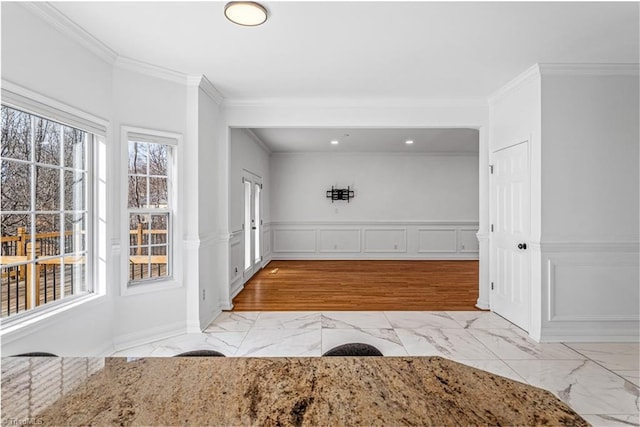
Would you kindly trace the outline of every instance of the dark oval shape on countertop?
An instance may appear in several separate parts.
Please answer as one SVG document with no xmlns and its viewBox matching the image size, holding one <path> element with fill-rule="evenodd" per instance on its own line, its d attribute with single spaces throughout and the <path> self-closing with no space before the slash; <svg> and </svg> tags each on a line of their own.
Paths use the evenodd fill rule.
<svg viewBox="0 0 640 427">
<path fill-rule="evenodd" d="M 383 354 L 375 347 L 367 344 L 361 343 L 348 343 L 336 347 L 324 353 L 323 356 L 383 356 Z"/>
</svg>

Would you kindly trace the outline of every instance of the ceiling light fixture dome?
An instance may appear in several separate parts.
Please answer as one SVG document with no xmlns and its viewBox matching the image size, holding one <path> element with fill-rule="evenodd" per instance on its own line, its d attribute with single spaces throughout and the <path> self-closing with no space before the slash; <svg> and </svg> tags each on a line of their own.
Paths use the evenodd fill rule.
<svg viewBox="0 0 640 427">
<path fill-rule="evenodd" d="M 224 11 L 224 13 L 227 19 L 236 24 L 244 26 L 257 26 L 263 24 L 267 19 L 267 9 L 258 3 L 250 1 L 233 1 L 226 4 Z"/>
</svg>

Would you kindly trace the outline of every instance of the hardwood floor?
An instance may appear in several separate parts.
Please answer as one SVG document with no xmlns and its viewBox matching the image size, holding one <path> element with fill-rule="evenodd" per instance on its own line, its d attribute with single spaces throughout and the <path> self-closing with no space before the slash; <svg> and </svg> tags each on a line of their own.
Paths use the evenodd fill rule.
<svg viewBox="0 0 640 427">
<path fill-rule="evenodd" d="M 478 261 L 272 261 L 245 284 L 245 288 L 233 299 L 234 311 L 359 311 L 370 310 L 374 311 L 411 310 L 421 311 L 444 310 L 456 311 L 465 310 L 476 310 L 475 306 L 478 296 Z"/>
</svg>

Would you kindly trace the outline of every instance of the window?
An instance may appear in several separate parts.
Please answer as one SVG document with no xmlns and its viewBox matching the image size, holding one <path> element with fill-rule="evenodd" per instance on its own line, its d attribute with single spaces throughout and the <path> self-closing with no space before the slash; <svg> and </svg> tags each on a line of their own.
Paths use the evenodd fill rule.
<svg viewBox="0 0 640 427">
<path fill-rule="evenodd" d="M 128 195 L 129 259 L 129 284 L 134 284 L 171 277 L 173 239 L 172 234 L 173 210 L 172 184 L 173 144 L 149 136 L 127 133 L 128 141 Z"/>
<path fill-rule="evenodd" d="M 92 177 L 94 134 L 51 120 L 3 105 L 0 112 L 1 117 L 0 166 L 1 171 L 0 190 L 0 227 L 1 317 L 5 318 L 62 300 L 92 292 L 93 220 L 93 181 Z"/>
</svg>

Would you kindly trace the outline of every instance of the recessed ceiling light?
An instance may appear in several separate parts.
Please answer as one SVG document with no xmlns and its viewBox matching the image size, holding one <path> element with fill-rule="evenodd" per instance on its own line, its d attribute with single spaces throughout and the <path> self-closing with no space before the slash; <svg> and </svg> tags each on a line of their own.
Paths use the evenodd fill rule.
<svg viewBox="0 0 640 427">
<path fill-rule="evenodd" d="M 338 145 L 339 143 L 339 141 L 337 140 L 332 140 L 330 143 L 333 145 Z"/>
<path fill-rule="evenodd" d="M 232 22 L 244 26 L 257 26 L 263 24 L 267 19 L 267 10 L 261 5 L 255 2 L 249 1 L 233 1 L 226 4 L 224 11 L 225 17 Z"/>
<path fill-rule="evenodd" d="M 414 141 L 412 140 L 407 140 L 404 142 L 408 145 L 410 145 L 414 143 Z"/>
</svg>

